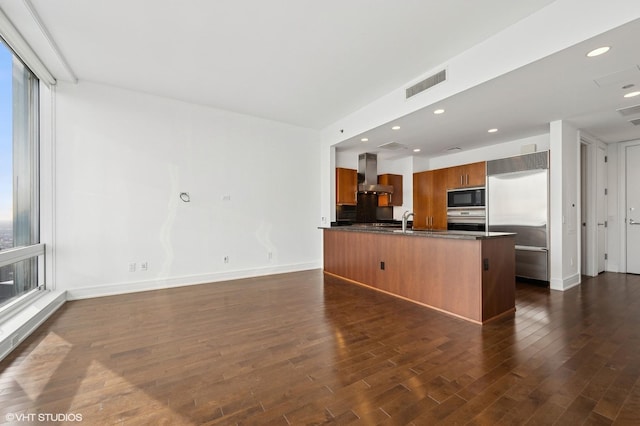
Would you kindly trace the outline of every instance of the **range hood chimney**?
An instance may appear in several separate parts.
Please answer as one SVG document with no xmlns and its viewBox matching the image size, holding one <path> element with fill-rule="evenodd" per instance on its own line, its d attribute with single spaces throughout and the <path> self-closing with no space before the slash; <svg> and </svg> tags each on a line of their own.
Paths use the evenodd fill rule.
<svg viewBox="0 0 640 426">
<path fill-rule="evenodd" d="M 377 155 L 372 153 L 364 153 L 359 155 L 358 164 L 358 192 L 365 193 L 371 192 L 387 194 L 393 194 L 394 187 L 390 185 L 378 185 L 377 164 Z"/>
</svg>

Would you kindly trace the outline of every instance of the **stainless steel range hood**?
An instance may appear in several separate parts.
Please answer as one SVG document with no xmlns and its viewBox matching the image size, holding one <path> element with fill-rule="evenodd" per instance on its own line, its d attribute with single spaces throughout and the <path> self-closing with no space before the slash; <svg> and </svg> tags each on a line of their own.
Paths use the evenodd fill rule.
<svg viewBox="0 0 640 426">
<path fill-rule="evenodd" d="M 382 185 L 378 184 L 377 165 L 377 155 L 372 153 L 364 153 L 359 155 L 358 168 L 358 192 L 364 193 L 368 193 L 372 192 L 386 194 L 393 194 L 394 190 L 393 186 L 389 185 Z"/>
</svg>

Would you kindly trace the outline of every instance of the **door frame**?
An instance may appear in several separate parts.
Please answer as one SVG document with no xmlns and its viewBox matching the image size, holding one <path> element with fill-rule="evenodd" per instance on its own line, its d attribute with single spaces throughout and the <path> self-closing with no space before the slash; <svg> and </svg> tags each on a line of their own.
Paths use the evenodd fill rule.
<svg viewBox="0 0 640 426">
<path fill-rule="evenodd" d="M 597 221 L 597 202 L 598 198 L 596 181 L 597 177 L 597 160 L 596 149 L 600 148 L 607 152 L 607 145 L 600 141 L 588 135 L 581 134 L 580 141 L 580 146 L 586 147 L 586 169 L 584 174 L 585 180 L 580 182 L 580 192 L 586 193 L 586 199 L 584 201 L 587 211 L 580 213 L 580 221 L 585 216 L 586 228 L 586 241 L 582 241 L 581 232 L 579 236 L 580 242 L 580 251 L 582 259 L 582 251 L 585 250 L 586 265 L 580 265 L 579 270 L 589 276 L 594 276 L 598 275 Z M 605 229 L 605 248 L 607 243 L 607 237 L 608 229 Z M 607 206 L 605 203 L 605 217 L 607 214 Z M 605 259 L 605 270 L 607 270 L 607 262 Z M 579 150 L 579 155 L 582 156 L 582 150 Z M 583 200 L 579 200 L 582 206 Z M 582 228 L 582 222 L 580 222 L 580 228 Z M 608 172 L 605 170 L 605 177 Z M 581 172 L 579 176 L 584 176 Z"/>
<path fill-rule="evenodd" d="M 626 196 L 627 190 L 626 179 L 627 147 L 640 145 L 640 139 L 631 141 L 618 143 L 618 185 L 619 191 L 617 213 L 619 227 L 618 231 L 620 236 L 620 260 L 620 272 L 627 273 L 627 254 L 626 211 Z"/>
</svg>

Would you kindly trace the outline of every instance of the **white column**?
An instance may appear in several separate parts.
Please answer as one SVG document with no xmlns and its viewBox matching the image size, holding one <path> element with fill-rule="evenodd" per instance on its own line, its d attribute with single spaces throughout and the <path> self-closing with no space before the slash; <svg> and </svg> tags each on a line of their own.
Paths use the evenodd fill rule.
<svg viewBox="0 0 640 426">
<path fill-rule="evenodd" d="M 578 130 L 567 123 L 562 121 L 550 122 L 550 288 L 556 290 L 565 290 L 580 283 L 579 262 L 579 185 L 580 139 Z"/>
</svg>

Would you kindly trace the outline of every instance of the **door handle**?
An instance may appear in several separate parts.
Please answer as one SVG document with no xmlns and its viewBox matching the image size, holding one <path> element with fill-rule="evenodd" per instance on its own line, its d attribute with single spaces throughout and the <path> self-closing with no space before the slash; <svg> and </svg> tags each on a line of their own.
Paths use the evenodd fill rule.
<svg viewBox="0 0 640 426">
<path fill-rule="evenodd" d="M 598 226 L 603 226 L 606 224 L 602 223 L 597 223 Z"/>
<path fill-rule="evenodd" d="M 636 222 L 632 219 L 629 219 L 629 224 L 632 225 L 640 225 L 640 222 Z"/>
</svg>

